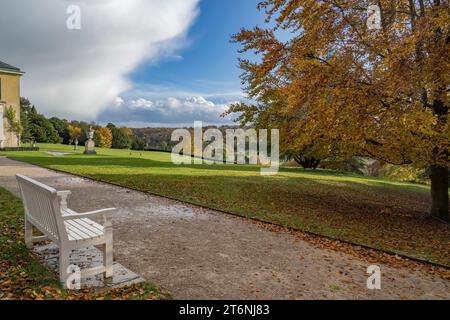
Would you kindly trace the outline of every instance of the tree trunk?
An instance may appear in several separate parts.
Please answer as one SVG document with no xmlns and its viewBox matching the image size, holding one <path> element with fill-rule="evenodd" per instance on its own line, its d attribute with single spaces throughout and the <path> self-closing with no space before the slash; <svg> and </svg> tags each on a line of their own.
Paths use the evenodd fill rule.
<svg viewBox="0 0 450 320">
<path fill-rule="evenodd" d="M 320 159 L 317 159 L 313 157 L 304 156 L 300 154 L 301 155 L 294 156 L 294 160 L 305 169 L 316 169 L 319 165 L 321 161 Z"/>
<path fill-rule="evenodd" d="M 449 209 L 448 183 L 448 168 L 440 166 L 431 166 L 431 171 L 430 175 L 431 181 L 431 195 L 432 199 L 431 216 L 450 222 Z"/>
</svg>

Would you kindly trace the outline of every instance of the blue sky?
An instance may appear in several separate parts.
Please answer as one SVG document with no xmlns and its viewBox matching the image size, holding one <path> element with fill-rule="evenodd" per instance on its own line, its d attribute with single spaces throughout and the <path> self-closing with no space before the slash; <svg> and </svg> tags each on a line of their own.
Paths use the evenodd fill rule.
<svg viewBox="0 0 450 320">
<path fill-rule="evenodd" d="M 107 0 L 97 1 L 75 0 L 1 0 L 0 5 L 0 41 L 9 45 L 0 47 L 0 61 L 19 67 L 27 73 L 22 78 L 21 93 L 35 104 L 40 112 L 48 116 L 56 116 L 70 120 L 96 121 L 102 124 L 111 122 L 132 127 L 192 125 L 194 121 L 203 121 L 209 124 L 231 123 L 229 119 L 219 117 L 231 103 L 244 100 L 239 77 L 241 72 L 237 66 L 239 45 L 230 43 L 230 36 L 244 27 L 250 28 L 264 22 L 264 17 L 256 8 L 258 0 Z M 69 5 L 79 5 L 81 26 L 80 30 L 71 30 L 66 23 L 71 14 L 66 11 Z"/>
<path fill-rule="evenodd" d="M 158 110 L 154 110 L 135 108 L 127 109 L 127 121 L 123 124 L 135 127 L 150 126 L 188 126 L 200 120 L 208 124 L 224 124 L 231 123 L 231 118 L 225 119 L 220 116 L 230 103 L 245 100 L 242 90 L 242 86 L 240 78 L 241 71 L 238 66 L 238 56 L 239 44 L 230 42 L 231 36 L 236 33 L 243 27 L 251 28 L 264 21 L 264 17 L 256 8 L 258 0 L 201 0 L 199 7 L 198 15 L 193 24 L 189 29 L 184 46 L 173 54 L 168 55 L 155 62 L 143 63 L 129 75 L 135 89 L 120 96 L 127 101 L 137 101 L 136 96 L 144 100 L 153 102 L 158 101 L 162 108 L 167 108 L 167 104 L 164 100 L 168 98 L 179 99 L 181 109 L 188 103 L 191 108 L 194 104 L 196 110 L 189 113 L 183 112 L 177 112 L 178 107 L 171 113 L 162 115 Z M 103 123 L 110 121 L 123 122 L 123 109 L 105 111 L 98 119 Z M 208 102 L 207 112 L 203 112 L 202 108 Z M 192 99 L 198 102 L 191 103 Z"/>
<path fill-rule="evenodd" d="M 182 88 L 187 91 L 195 91 L 209 93 L 214 93 L 218 91 L 239 91 L 240 87 L 239 76 L 241 72 L 237 65 L 237 61 L 239 45 L 230 43 L 230 36 L 238 32 L 241 27 L 252 27 L 260 22 L 265 18 L 256 10 L 257 0 L 201 0 L 200 5 L 200 13 L 194 24 L 190 29 L 188 35 L 188 47 L 178 52 L 178 56 L 166 58 L 154 65 L 150 64 L 144 65 L 132 73 L 130 77 L 134 83 L 139 84 L 151 83 Z"/>
</svg>

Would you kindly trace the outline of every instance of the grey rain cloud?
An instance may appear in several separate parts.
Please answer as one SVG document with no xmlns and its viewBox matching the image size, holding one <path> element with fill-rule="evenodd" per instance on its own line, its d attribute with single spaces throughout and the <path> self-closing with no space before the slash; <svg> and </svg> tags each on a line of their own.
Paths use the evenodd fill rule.
<svg viewBox="0 0 450 320">
<path fill-rule="evenodd" d="M 101 115 L 112 112 L 112 116 L 127 115 L 127 110 L 133 110 L 130 115 L 133 118 L 150 118 L 151 114 L 158 111 L 163 114 L 162 106 L 166 103 L 170 110 L 178 110 L 174 101 L 161 102 L 155 101 L 155 109 L 134 97 L 135 102 L 124 101 L 120 112 L 120 95 L 133 89 L 127 75 L 143 63 L 150 63 L 163 57 L 173 55 L 185 42 L 186 33 L 198 14 L 198 0 L 100 0 L 96 1 L 76 0 L 67 1 L 59 0 L 1 0 L 0 5 L 0 41 L 4 44 L 0 48 L 0 60 L 19 67 L 27 73 L 22 80 L 22 95 L 31 99 L 38 107 L 41 112 L 70 119 L 96 120 Z M 71 4 L 80 5 L 82 16 L 81 30 L 67 30 L 66 25 L 66 9 Z M 183 101 L 179 103 L 192 111 L 196 104 L 203 105 L 210 110 L 212 106 L 205 102 Z"/>
</svg>

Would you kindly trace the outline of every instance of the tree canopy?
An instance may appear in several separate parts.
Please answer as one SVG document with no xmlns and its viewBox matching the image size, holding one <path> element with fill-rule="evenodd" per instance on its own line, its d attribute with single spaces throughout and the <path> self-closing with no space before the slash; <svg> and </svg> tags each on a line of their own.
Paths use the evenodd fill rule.
<svg viewBox="0 0 450 320">
<path fill-rule="evenodd" d="M 232 40 L 242 44 L 242 52 L 253 52 L 256 59 L 241 59 L 242 79 L 249 97 L 256 103 L 233 105 L 228 112 L 240 112 L 237 120 L 245 124 L 251 123 L 261 127 L 280 129 L 284 148 L 291 150 L 307 150 L 311 155 L 321 158 L 334 154 L 367 156 L 394 164 L 410 164 L 431 168 L 433 204 L 432 215 L 448 220 L 448 176 L 450 141 L 450 132 L 448 119 L 450 78 L 450 18 L 448 1 L 404 0 L 381 0 L 376 2 L 380 9 L 380 29 L 367 28 L 367 9 L 373 2 L 361 0 L 265 0 L 257 6 L 267 15 L 267 28 L 242 29 Z"/>
</svg>

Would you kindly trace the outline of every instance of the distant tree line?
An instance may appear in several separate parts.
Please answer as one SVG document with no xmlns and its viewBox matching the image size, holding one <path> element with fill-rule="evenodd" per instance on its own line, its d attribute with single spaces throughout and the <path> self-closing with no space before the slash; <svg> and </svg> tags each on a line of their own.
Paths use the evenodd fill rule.
<svg viewBox="0 0 450 320">
<path fill-rule="evenodd" d="M 144 150 L 146 146 L 145 140 L 141 137 L 134 135 L 132 129 L 125 127 L 118 127 L 110 122 L 105 128 L 94 122 L 87 122 L 74 120 L 70 121 L 56 117 L 48 118 L 38 112 L 35 106 L 26 98 L 21 98 L 20 112 L 21 116 L 20 126 L 16 124 L 15 129 L 11 126 L 21 142 L 33 145 L 36 143 L 60 143 L 74 145 L 75 150 L 80 145 L 84 145 L 88 137 L 88 133 L 90 126 L 95 131 L 94 138 L 96 146 L 104 148 Z"/>
<path fill-rule="evenodd" d="M 96 146 L 103 148 L 171 151 L 176 142 L 171 140 L 171 133 L 177 128 L 136 128 L 118 127 L 111 122 L 104 127 L 94 122 L 70 121 L 56 117 L 47 118 L 38 112 L 28 99 L 21 97 L 21 119 L 20 124 L 16 119 L 13 108 L 8 109 L 5 116 L 9 124 L 9 130 L 14 133 L 22 143 L 59 143 L 73 145 L 76 150 L 79 145 L 83 146 L 88 137 L 86 136 L 90 126 L 95 130 L 94 139 Z M 344 158 L 337 156 L 329 156 L 323 159 L 318 159 L 304 152 L 293 151 L 285 147 L 281 154 L 281 158 L 287 165 L 291 165 L 293 161 L 305 168 L 322 168 L 372 176 L 377 176 L 395 180 L 422 183 L 429 183 L 427 169 L 418 169 L 413 166 L 401 166 L 391 165 L 377 161 L 372 162 L 367 158 L 356 157 Z M 225 135 L 226 129 L 235 129 L 239 126 L 208 126 L 203 129 L 217 128 Z M 193 135 L 193 128 L 187 128 Z"/>
</svg>

